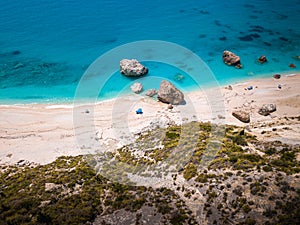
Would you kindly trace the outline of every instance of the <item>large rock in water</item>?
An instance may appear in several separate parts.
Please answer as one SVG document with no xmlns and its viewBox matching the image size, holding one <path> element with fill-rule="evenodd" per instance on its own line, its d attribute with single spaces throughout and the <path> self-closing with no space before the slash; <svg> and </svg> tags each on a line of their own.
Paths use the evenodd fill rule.
<svg viewBox="0 0 300 225">
<path fill-rule="evenodd" d="M 240 110 L 235 110 L 237 111 L 233 111 L 232 114 L 232 115 L 241 121 L 245 123 L 249 123 L 250 121 L 250 114 L 244 111 Z"/>
<path fill-rule="evenodd" d="M 276 105 L 274 104 L 265 104 L 260 108 L 259 108 L 258 112 L 261 116 L 262 115 L 266 116 L 275 111 L 276 111 Z"/>
<path fill-rule="evenodd" d="M 181 104 L 184 100 L 184 94 L 179 90 L 171 83 L 165 80 L 163 80 L 160 85 L 160 87 L 158 91 L 158 98 L 161 102 L 170 104 L 177 105 Z"/>
<path fill-rule="evenodd" d="M 137 77 L 135 76 L 140 76 L 144 75 L 148 73 L 148 68 L 147 68 L 140 63 L 135 59 L 130 60 L 128 59 L 124 59 L 120 61 L 120 70 L 121 74 L 128 76 Z"/>
<path fill-rule="evenodd" d="M 240 61 L 240 57 L 229 51 L 225 50 L 223 53 L 222 58 L 224 63 L 230 66 L 235 66 L 237 68 L 241 68 L 242 66 Z"/>
</svg>

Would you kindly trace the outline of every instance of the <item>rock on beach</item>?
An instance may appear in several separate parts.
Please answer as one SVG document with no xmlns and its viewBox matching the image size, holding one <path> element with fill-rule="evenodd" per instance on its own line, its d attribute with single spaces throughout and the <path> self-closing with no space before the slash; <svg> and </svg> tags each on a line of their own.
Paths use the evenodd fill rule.
<svg viewBox="0 0 300 225">
<path fill-rule="evenodd" d="M 161 102 L 170 104 L 174 105 L 178 105 L 184 102 L 184 94 L 172 84 L 172 83 L 165 80 L 163 80 L 160 85 L 160 87 L 158 93 L 158 100 L 162 101 Z"/>
<path fill-rule="evenodd" d="M 266 116 L 275 111 L 276 111 L 276 105 L 274 104 L 264 104 L 263 106 L 259 108 L 258 113 L 261 115 Z"/>
<path fill-rule="evenodd" d="M 146 93 L 146 96 L 152 97 L 156 95 L 157 94 L 157 90 L 153 89 L 149 89 Z"/>
<path fill-rule="evenodd" d="M 240 110 L 235 110 L 237 111 L 233 111 L 232 114 L 235 117 L 242 122 L 247 123 L 251 122 L 250 121 L 250 114 L 247 112 Z"/>
</svg>

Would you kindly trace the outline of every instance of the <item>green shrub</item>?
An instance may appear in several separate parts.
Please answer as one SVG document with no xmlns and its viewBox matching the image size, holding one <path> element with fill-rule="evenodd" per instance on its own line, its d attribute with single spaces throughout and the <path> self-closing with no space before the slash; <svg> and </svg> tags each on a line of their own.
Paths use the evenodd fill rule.
<svg viewBox="0 0 300 225">
<path fill-rule="evenodd" d="M 178 133 L 168 131 L 167 133 L 166 131 L 166 138 L 170 139 L 172 139 L 170 140 L 175 139 L 179 138 L 180 134 Z"/>
<path fill-rule="evenodd" d="M 272 171 L 272 167 L 268 165 L 267 165 L 263 167 L 263 170 L 266 172 L 271 172 Z"/>
<path fill-rule="evenodd" d="M 265 150 L 265 153 L 268 155 L 272 155 L 276 153 L 276 149 L 274 148 L 269 148 Z"/>
<path fill-rule="evenodd" d="M 203 183 L 207 183 L 208 182 L 208 178 L 207 174 L 202 173 L 200 174 L 199 174 L 195 180 L 197 182 Z"/>
<path fill-rule="evenodd" d="M 246 140 L 245 141 L 245 136 L 243 135 L 238 135 L 240 134 L 234 136 L 230 136 L 230 138 L 233 142 L 234 143 L 241 146 L 247 146 L 248 144 Z"/>
<path fill-rule="evenodd" d="M 183 177 L 187 180 L 189 180 L 197 175 L 197 168 L 193 163 L 189 163 L 185 168 L 183 173 Z"/>
</svg>

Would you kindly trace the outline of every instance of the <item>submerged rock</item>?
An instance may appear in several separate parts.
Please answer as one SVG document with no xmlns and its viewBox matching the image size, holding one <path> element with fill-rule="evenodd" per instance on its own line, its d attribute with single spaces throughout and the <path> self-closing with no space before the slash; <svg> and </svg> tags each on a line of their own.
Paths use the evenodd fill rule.
<svg viewBox="0 0 300 225">
<path fill-rule="evenodd" d="M 183 75 L 179 73 L 176 73 L 178 74 L 174 75 L 174 80 L 177 81 L 182 81 L 184 79 L 184 75 Z"/>
<path fill-rule="evenodd" d="M 258 112 L 261 116 L 262 115 L 266 116 L 275 111 L 276 111 L 276 105 L 274 104 L 264 104 L 263 106 L 259 108 Z"/>
<path fill-rule="evenodd" d="M 26 66 L 22 63 L 17 63 L 14 67 L 14 69 L 17 69 L 25 67 Z"/>
<path fill-rule="evenodd" d="M 143 88 L 143 85 L 140 83 L 137 82 L 135 83 L 130 87 L 132 91 L 133 92 L 137 94 L 141 92 Z"/>
<path fill-rule="evenodd" d="M 247 123 L 251 122 L 250 121 L 250 114 L 247 112 L 240 110 L 235 110 L 237 111 L 233 111 L 232 114 L 235 117 L 242 122 Z"/>
<path fill-rule="evenodd" d="M 135 59 L 130 60 L 128 59 L 124 59 L 120 61 L 120 70 L 121 74 L 122 74 L 126 76 L 131 76 L 135 77 L 136 76 L 140 76 L 144 75 L 148 73 L 148 68 L 147 68 L 140 63 Z"/>
<path fill-rule="evenodd" d="M 69 69 L 67 65 L 58 63 L 50 63 L 34 59 L 32 60 L 24 59 L 18 60 L 8 61 L 4 63 L 0 63 L 0 70 L 5 76 L 5 80 L 4 76 L 0 83 L 0 88 L 7 88 L 24 86 L 45 87 L 51 86 L 60 85 L 65 82 L 70 75 Z M 26 93 L 22 91 L 23 94 L 19 93 L 22 95 L 26 95 Z M 0 52 L 0 58 L 2 57 Z M 48 66 L 42 66 L 46 64 Z M 74 79 L 78 79 L 75 76 Z"/>
<path fill-rule="evenodd" d="M 300 60 L 300 55 L 299 56 L 295 56 L 292 58 L 299 60 Z"/>
<path fill-rule="evenodd" d="M 242 66 L 240 61 L 240 57 L 229 51 L 225 50 L 223 53 L 222 58 L 223 58 L 223 62 L 228 65 L 231 66 L 235 66 L 237 68 L 242 68 Z"/>
<path fill-rule="evenodd" d="M 296 65 L 292 63 L 288 65 L 290 66 L 288 67 L 292 68 L 296 68 Z"/>
<path fill-rule="evenodd" d="M 181 104 L 184 100 L 184 94 L 179 90 L 171 83 L 165 80 L 163 80 L 160 85 L 160 87 L 158 93 L 158 98 L 161 102 L 170 104 L 177 105 Z"/>
<path fill-rule="evenodd" d="M 21 53 L 21 51 L 17 50 L 13 51 L 12 50 L 12 55 L 20 55 Z"/>
</svg>

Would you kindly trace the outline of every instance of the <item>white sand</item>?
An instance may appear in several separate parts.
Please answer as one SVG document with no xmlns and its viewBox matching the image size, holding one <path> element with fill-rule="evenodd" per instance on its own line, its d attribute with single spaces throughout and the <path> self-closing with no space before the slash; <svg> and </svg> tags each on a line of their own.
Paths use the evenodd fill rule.
<svg viewBox="0 0 300 225">
<path fill-rule="evenodd" d="M 23 160 L 44 164 L 52 161 L 62 155 L 75 155 L 91 153 L 98 151 L 106 151 L 127 143 L 134 139 L 133 133 L 137 133 L 154 124 L 162 125 L 174 122 L 179 123 L 194 120 L 209 121 L 244 126 L 248 126 L 254 133 L 259 135 L 262 130 L 271 128 L 265 124 L 271 124 L 279 129 L 275 132 L 267 134 L 261 138 L 283 139 L 295 143 L 300 143 L 300 124 L 296 122 L 289 122 L 282 118 L 286 116 L 300 116 L 300 75 L 295 76 L 284 76 L 278 80 L 271 78 L 254 80 L 241 84 L 234 84 L 231 91 L 226 87 L 215 88 L 204 91 L 198 91 L 185 94 L 186 104 L 178 106 L 171 110 L 167 110 L 167 105 L 145 96 L 133 94 L 125 97 L 95 104 L 82 105 L 78 107 L 71 105 L 47 105 L 37 104 L 17 106 L 13 105 L 9 106 L 5 105 L 0 106 L 0 164 L 13 163 Z M 251 113 L 251 124 L 246 124 L 239 121 L 230 114 L 236 109 L 242 109 Z M 259 107 L 266 103 L 276 103 L 277 111 L 268 116 L 262 116 L 257 113 Z M 139 108 L 143 108 L 144 115 L 137 115 L 134 111 Z M 244 90 L 250 85 L 254 86 L 254 90 Z M 282 89 L 277 88 L 278 83 L 282 85 Z M 287 125 L 289 129 L 280 129 Z"/>
</svg>

